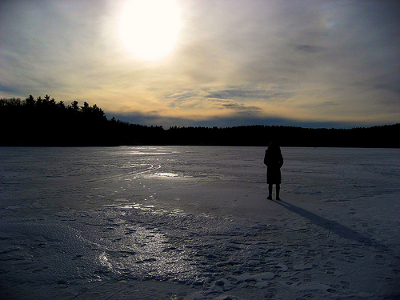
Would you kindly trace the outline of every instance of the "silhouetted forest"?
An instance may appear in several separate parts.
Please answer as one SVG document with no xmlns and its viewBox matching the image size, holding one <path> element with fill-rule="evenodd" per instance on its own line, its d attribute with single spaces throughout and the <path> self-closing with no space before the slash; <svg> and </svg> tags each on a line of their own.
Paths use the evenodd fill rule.
<svg viewBox="0 0 400 300">
<path fill-rule="evenodd" d="M 165 129 L 160 126 L 146 126 L 122 122 L 113 118 L 108 120 L 103 110 L 96 105 L 91 106 L 85 102 L 81 107 L 77 101 L 66 106 L 62 101 L 58 102 L 48 96 L 35 98 L 31 95 L 24 100 L 12 98 L 12 99 L 0 99 L 0 115 L 1 135 L 0 146 L 105 146 L 128 145 L 223 145 L 246 146 L 267 146 L 271 140 L 277 141 L 283 146 L 332 147 L 371 147 L 400 148 L 399 138 L 400 124 L 364 128 L 342 129 L 315 129 L 286 126 L 243 126 L 223 128 L 215 127 L 172 127 Z"/>
</svg>

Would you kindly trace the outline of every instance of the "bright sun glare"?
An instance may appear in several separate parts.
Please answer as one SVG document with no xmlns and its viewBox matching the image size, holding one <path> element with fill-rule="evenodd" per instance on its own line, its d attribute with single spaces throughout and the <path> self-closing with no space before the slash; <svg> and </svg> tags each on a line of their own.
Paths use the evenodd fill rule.
<svg viewBox="0 0 400 300">
<path fill-rule="evenodd" d="M 160 59 L 170 53 L 174 47 L 177 41 L 179 31 L 181 27 L 181 12 L 176 0 L 128 0 L 122 8 L 119 27 L 119 36 L 122 43 L 128 51 L 133 53 L 138 59 L 149 61 Z"/>
</svg>

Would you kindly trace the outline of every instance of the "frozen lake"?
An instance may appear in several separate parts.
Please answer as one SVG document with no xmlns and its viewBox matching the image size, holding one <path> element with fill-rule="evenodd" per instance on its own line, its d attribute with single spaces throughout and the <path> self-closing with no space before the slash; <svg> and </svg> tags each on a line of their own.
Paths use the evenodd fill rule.
<svg viewBox="0 0 400 300">
<path fill-rule="evenodd" d="M 0 290 L 9 299 L 222 299 L 228 295 L 241 299 L 383 299 L 394 299 L 400 295 L 400 149 L 281 148 L 285 162 L 282 171 L 281 202 L 268 200 L 263 159 L 265 147 L 185 147 L 181 146 L 143 147 L 57 148 L 0 148 Z"/>
</svg>

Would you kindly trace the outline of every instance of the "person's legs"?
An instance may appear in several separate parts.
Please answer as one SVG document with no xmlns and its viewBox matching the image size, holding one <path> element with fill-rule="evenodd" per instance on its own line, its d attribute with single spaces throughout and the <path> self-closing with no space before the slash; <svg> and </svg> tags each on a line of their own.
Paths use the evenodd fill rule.
<svg viewBox="0 0 400 300">
<path fill-rule="evenodd" d="M 273 190 L 272 184 L 269 184 L 268 188 L 269 190 L 269 197 L 268 195 L 267 199 L 272 200 L 272 188 Z"/>
<path fill-rule="evenodd" d="M 276 184 L 276 200 L 281 200 L 279 196 L 280 190 L 280 185 L 278 184 Z"/>
</svg>

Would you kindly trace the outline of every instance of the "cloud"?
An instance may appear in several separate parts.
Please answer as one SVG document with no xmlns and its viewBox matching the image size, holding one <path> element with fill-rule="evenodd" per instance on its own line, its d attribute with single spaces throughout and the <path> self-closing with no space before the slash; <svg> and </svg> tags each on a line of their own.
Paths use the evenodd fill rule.
<svg viewBox="0 0 400 300">
<path fill-rule="evenodd" d="M 137 60 L 124 50 L 118 38 L 117 29 L 118 18 L 123 1 L 100 0 L 95 2 L 88 0 L 57 1 L 35 0 L 0 1 L 0 97 L 27 97 L 30 93 L 36 96 L 49 94 L 57 100 L 95 103 L 111 114 L 133 114 L 144 120 L 166 120 L 187 123 L 209 122 L 225 123 L 268 119 L 313 122 L 322 121 L 367 124 L 399 122 L 400 71 L 400 4 L 395 1 L 320 1 L 237 0 L 231 1 L 181 0 L 183 25 L 176 48 L 166 59 L 150 63 Z"/>
<path fill-rule="evenodd" d="M 298 45 L 294 47 L 296 48 L 296 49 L 303 52 L 310 53 L 310 54 L 320 52 L 324 50 L 324 48 L 316 46 L 310 45 Z"/>
<path fill-rule="evenodd" d="M 220 109 L 226 109 L 235 111 L 237 113 L 244 114 L 242 113 L 251 114 L 260 113 L 263 111 L 262 108 L 256 106 L 250 105 L 244 105 L 246 104 L 236 102 L 232 100 L 213 99 L 211 100 L 213 104 L 213 105 Z"/>
<path fill-rule="evenodd" d="M 242 99 L 242 101 L 245 99 L 263 99 L 263 100 L 275 98 L 285 98 L 289 96 L 289 94 L 284 92 L 270 89 L 271 90 L 263 90 L 255 87 L 253 88 L 250 87 L 246 88 L 232 87 L 232 88 L 210 92 L 210 94 L 206 97 L 210 98 L 225 99 Z"/>
<path fill-rule="evenodd" d="M 1 35 L 4 44 L 1 48 L 1 54 L 4 59 L 2 65 L 8 75 L 0 77 L 6 84 L 20 84 L 20 91 L 27 95 L 33 93 L 44 93 L 53 92 L 74 94 L 85 88 L 82 84 L 86 74 L 94 64 L 94 57 L 96 57 L 96 19 L 95 12 L 99 6 L 93 7 L 86 1 L 28 1 L 4 1 L 5 5 L 0 9 L 5 9 L 1 23 L 2 30 Z"/>
</svg>

